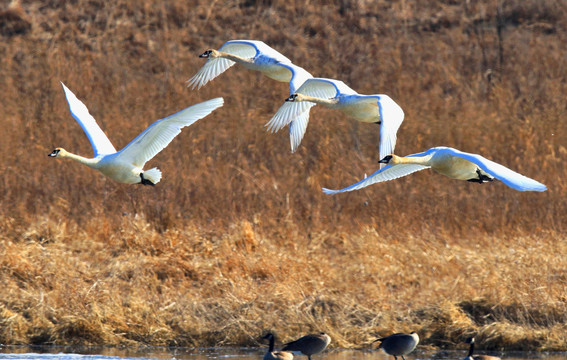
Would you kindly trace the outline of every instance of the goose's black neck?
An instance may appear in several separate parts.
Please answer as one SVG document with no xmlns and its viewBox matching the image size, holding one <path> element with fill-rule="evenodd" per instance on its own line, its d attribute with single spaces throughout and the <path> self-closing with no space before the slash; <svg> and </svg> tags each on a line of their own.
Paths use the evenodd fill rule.
<svg viewBox="0 0 567 360">
<path fill-rule="evenodd" d="M 469 350 L 468 357 L 472 357 L 474 349 L 474 341 L 471 341 Z"/>
<path fill-rule="evenodd" d="M 269 351 L 270 353 L 273 352 L 274 348 L 275 342 L 274 336 L 270 336 L 269 339 Z"/>
</svg>

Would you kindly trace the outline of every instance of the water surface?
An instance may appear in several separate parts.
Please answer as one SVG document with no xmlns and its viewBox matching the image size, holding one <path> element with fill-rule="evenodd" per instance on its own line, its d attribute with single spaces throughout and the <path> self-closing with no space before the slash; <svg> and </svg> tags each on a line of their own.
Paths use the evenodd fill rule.
<svg viewBox="0 0 567 360">
<path fill-rule="evenodd" d="M 43 347 L 15 346 L 0 346 L 0 360 L 9 359 L 36 360 L 129 360 L 164 359 L 216 360 L 220 359 L 233 360 L 261 360 L 266 350 L 265 348 L 172 348 L 154 347 L 132 348 L 76 347 L 51 346 Z M 395 359 L 378 350 L 327 350 L 323 354 L 314 356 L 312 360 L 392 360 Z M 491 352 L 488 354 L 500 356 L 504 360 L 567 360 L 567 353 L 527 352 Z M 406 360 L 462 360 L 466 354 L 466 350 L 456 351 L 446 351 L 417 351 L 406 357 Z M 307 356 L 298 355 L 294 358 L 300 360 L 307 360 Z"/>
</svg>

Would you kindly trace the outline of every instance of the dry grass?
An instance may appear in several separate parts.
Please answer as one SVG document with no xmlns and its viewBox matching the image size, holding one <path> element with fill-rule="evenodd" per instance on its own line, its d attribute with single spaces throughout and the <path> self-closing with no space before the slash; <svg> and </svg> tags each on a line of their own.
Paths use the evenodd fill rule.
<svg viewBox="0 0 567 360">
<path fill-rule="evenodd" d="M 565 326 L 567 313 L 566 212 L 567 110 L 566 5 L 558 1 L 477 1 L 464 5 L 450 1 L 343 1 L 320 6 L 322 2 L 265 1 L 117 2 L 94 1 L 42 2 L 24 0 L 19 8 L 3 3 L 0 15 L 0 78 L 3 85 L 0 180 L 0 284 L 0 343 L 229 345 L 252 345 L 263 330 L 275 329 L 283 340 L 321 328 L 332 335 L 334 347 L 365 347 L 377 334 L 416 329 L 426 344 L 450 348 L 475 332 L 486 347 L 513 349 L 567 349 Z M 397 152 L 403 155 L 442 145 L 482 154 L 548 185 L 546 193 L 520 193 L 498 182 L 481 186 L 448 179 L 428 172 L 331 198 L 320 193 L 321 185 L 337 189 L 377 169 L 377 127 L 344 119 L 339 113 L 314 107 L 310 126 L 297 154 L 290 154 L 287 133 L 268 134 L 263 127 L 287 94 L 287 86 L 235 66 L 199 91 L 191 91 L 183 84 L 203 63 L 196 54 L 235 38 L 261 39 L 316 75 L 341 79 L 361 93 L 386 93 L 400 103 L 407 115 L 399 133 Z M 88 141 L 68 111 L 59 81 L 65 82 L 89 108 L 117 148 L 123 146 L 150 123 L 191 104 L 218 96 L 225 97 L 225 107 L 187 129 L 149 164 L 161 167 L 165 178 L 154 188 L 120 185 L 76 164 L 46 157 L 56 145 L 84 155 L 92 154 Z"/>
</svg>

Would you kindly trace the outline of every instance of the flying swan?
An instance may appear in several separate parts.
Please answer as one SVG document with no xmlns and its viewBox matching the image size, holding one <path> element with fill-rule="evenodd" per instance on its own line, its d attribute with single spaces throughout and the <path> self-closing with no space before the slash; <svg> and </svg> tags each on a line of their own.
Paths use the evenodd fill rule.
<svg viewBox="0 0 567 360">
<path fill-rule="evenodd" d="M 201 58 L 207 58 L 209 59 L 193 77 L 187 81 L 188 86 L 199 89 L 207 83 L 221 74 L 236 63 L 238 63 L 248 69 L 262 72 L 266 76 L 277 81 L 289 83 L 290 94 L 294 93 L 305 80 L 313 76 L 302 68 L 293 64 L 289 59 L 263 42 L 254 40 L 232 40 L 228 41 L 217 50 L 213 49 L 209 49 L 199 56 Z"/>
<path fill-rule="evenodd" d="M 480 155 L 463 152 L 449 147 L 435 147 L 424 152 L 402 157 L 390 154 L 379 161 L 388 165 L 362 180 L 348 187 L 338 190 L 323 188 L 323 192 L 330 195 L 342 192 L 357 190 L 375 183 L 396 179 L 424 169 L 431 168 L 435 171 L 450 178 L 479 183 L 489 182 L 497 179 L 514 189 L 521 191 L 543 191 L 547 190 L 545 185 L 511 170 L 504 166 L 487 159 Z"/>
<path fill-rule="evenodd" d="M 394 152 L 396 141 L 396 134 L 404 118 L 404 113 L 400 106 L 388 96 L 383 94 L 367 95 L 359 94 L 341 81 L 333 79 L 321 78 L 312 78 L 306 80 L 297 91 L 290 96 L 266 125 L 271 132 L 275 132 L 289 124 L 291 151 L 295 152 L 305 133 L 309 120 L 309 114 L 310 108 L 318 104 L 334 109 L 338 109 L 347 115 L 361 122 L 380 124 L 379 149 L 380 159 Z"/>
<path fill-rule="evenodd" d="M 57 148 L 47 156 L 59 158 L 69 158 L 99 171 L 108 177 L 120 183 L 133 184 L 155 185 L 161 180 L 161 170 L 154 168 L 144 171 L 142 166 L 162 150 L 180 133 L 182 128 L 192 124 L 223 105 L 223 98 L 216 98 L 189 107 L 163 119 L 156 121 L 121 150 L 117 151 L 93 118 L 86 106 L 62 83 L 69 106 L 72 115 L 82 127 L 93 148 L 94 158 L 86 158 L 69 152 L 62 148 Z"/>
</svg>

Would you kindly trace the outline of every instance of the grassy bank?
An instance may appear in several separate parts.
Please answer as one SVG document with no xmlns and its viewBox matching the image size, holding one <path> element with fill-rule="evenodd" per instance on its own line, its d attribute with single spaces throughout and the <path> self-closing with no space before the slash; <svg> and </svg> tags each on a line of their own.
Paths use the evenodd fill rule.
<svg viewBox="0 0 567 360">
<path fill-rule="evenodd" d="M 366 347 L 375 336 L 398 331 L 418 330 L 424 344 L 451 348 L 475 332 L 485 348 L 564 350 L 567 297 L 566 226 L 567 94 L 567 38 L 566 5 L 556 1 L 417 2 L 345 1 L 329 4 L 274 1 L 114 2 L 80 0 L 75 2 L 21 2 L 0 12 L 1 100 L 0 262 L 0 344 L 52 344 L 254 345 L 261 332 L 272 328 L 285 341 L 305 332 L 324 330 L 332 336 L 334 347 Z M 297 154 L 290 154 L 287 131 L 269 135 L 263 127 L 288 95 L 288 87 L 236 66 L 197 92 L 186 89 L 185 83 L 204 63 L 196 55 L 225 41 L 240 38 L 260 39 L 315 75 L 341 79 L 362 94 L 386 93 L 401 105 L 407 116 L 399 131 L 396 152 L 403 155 L 442 145 L 482 154 L 549 186 L 545 193 L 519 193 L 498 182 L 481 185 L 451 180 L 428 171 L 340 196 L 323 196 L 321 187 L 344 187 L 377 169 L 378 126 L 357 123 L 332 110 L 313 107 L 309 127 Z M 59 81 L 63 81 L 86 105 L 118 149 L 126 144 L 150 123 L 194 103 L 222 95 L 226 106 L 186 129 L 148 165 L 161 167 L 163 178 L 156 188 L 120 185 L 76 164 L 46 157 L 55 146 L 88 156 L 93 152 L 78 123 L 70 116 Z"/>
<path fill-rule="evenodd" d="M 100 219 L 79 226 L 54 222 L 51 216 L 33 223 L 18 236 L 19 241 L 5 240 L 1 266 L 3 285 L 1 343 L 108 344 L 147 344 L 189 346 L 252 345 L 263 331 L 274 330 L 284 339 L 291 339 L 301 333 L 322 330 L 329 332 L 338 347 L 368 347 L 371 340 L 394 330 L 419 332 L 425 344 L 443 347 L 455 347 L 466 336 L 477 334 L 485 347 L 512 349 L 564 349 L 566 320 L 564 255 L 567 248 L 564 236 L 551 232 L 522 236 L 443 237 L 430 231 L 412 232 L 392 230 L 386 233 L 367 227 L 358 232 L 315 233 L 307 240 L 294 225 L 282 224 L 283 234 L 267 233 L 257 224 L 244 221 L 222 231 L 185 228 L 158 232 L 142 217 L 124 216 L 117 227 Z"/>
</svg>

